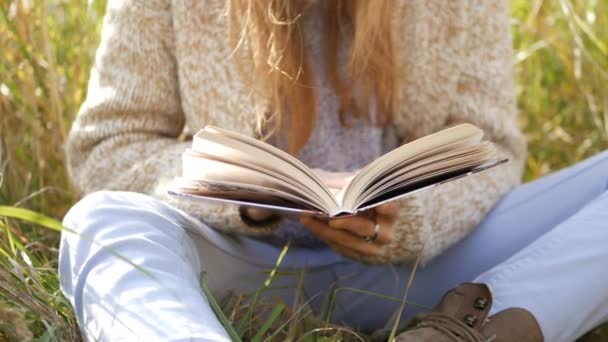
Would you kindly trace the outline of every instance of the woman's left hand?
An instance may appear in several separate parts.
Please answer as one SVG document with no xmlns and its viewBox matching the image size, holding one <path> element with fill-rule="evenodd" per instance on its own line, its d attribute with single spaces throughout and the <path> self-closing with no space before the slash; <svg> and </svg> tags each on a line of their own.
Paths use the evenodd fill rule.
<svg viewBox="0 0 608 342">
<path fill-rule="evenodd" d="M 357 259 L 363 257 L 372 257 L 378 255 L 381 246 L 391 242 L 393 235 L 393 227 L 397 214 L 397 207 L 395 203 L 388 203 L 378 206 L 370 211 L 353 216 L 338 218 L 334 218 L 324 221 L 311 216 L 302 216 L 301 221 L 310 231 L 339 253 L 350 258 Z"/>
</svg>

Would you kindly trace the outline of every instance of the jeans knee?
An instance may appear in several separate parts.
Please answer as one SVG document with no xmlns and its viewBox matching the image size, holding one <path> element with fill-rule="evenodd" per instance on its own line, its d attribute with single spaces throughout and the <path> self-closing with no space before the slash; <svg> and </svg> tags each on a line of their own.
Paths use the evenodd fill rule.
<svg viewBox="0 0 608 342">
<path fill-rule="evenodd" d="M 605 178 L 604 189 L 608 191 L 608 149 L 604 151 L 599 153 L 595 158 L 596 158 L 601 161 L 601 163 L 603 167 L 602 168 L 604 171 Z"/>
<path fill-rule="evenodd" d="M 108 229 L 108 225 L 100 225 L 96 223 L 106 215 L 104 208 L 117 202 L 117 198 L 112 191 L 99 191 L 87 195 L 80 200 L 68 211 L 63 220 L 64 229 L 62 233 L 59 253 L 58 268 L 61 288 L 65 295 L 72 301 L 76 290 L 77 280 L 87 256 L 94 248 L 97 235 L 103 235 L 104 231 Z"/>
<path fill-rule="evenodd" d="M 64 230 L 63 239 L 76 240 L 72 244 L 81 244 L 87 241 L 94 241 L 110 239 L 124 241 L 144 235 L 160 239 L 184 240 L 186 232 L 183 227 L 191 223 L 183 213 L 161 201 L 140 193 L 120 191 L 98 191 L 85 196 L 69 210 L 63 221 Z"/>
<path fill-rule="evenodd" d="M 605 165 L 606 168 L 608 168 L 608 150 L 605 150 L 589 158 L 589 160 L 593 160 L 598 162 L 602 165 Z"/>
<path fill-rule="evenodd" d="M 115 191 L 102 190 L 88 194 L 81 199 L 68 211 L 63 220 L 64 227 L 77 233 L 79 232 L 90 223 L 92 219 L 100 215 L 107 215 L 108 208 L 112 208 L 112 215 L 120 215 L 120 208 L 123 212 L 136 207 L 141 207 L 146 201 L 151 200 L 148 196 L 138 193 L 133 192 Z"/>
</svg>

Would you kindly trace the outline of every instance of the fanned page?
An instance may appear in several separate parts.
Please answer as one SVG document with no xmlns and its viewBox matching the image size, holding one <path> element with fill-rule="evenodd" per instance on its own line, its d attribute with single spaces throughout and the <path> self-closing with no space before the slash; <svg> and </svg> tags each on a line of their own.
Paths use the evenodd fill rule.
<svg viewBox="0 0 608 342">
<path fill-rule="evenodd" d="M 220 201 L 290 212 L 305 212 L 326 216 L 349 215 L 445 182 L 493 167 L 506 161 L 499 159 L 494 145 L 490 142 L 482 141 L 483 131 L 471 124 L 461 124 L 424 137 L 401 146 L 377 159 L 358 172 L 347 187 L 334 196 L 321 179 L 305 165 L 289 154 L 271 145 L 237 133 L 211 126 L 207 126 L 193 137 L 192 148 L 185 151 L 182 156 L 182 177 L 177 180 L 170 191 L 173 195 L 191 198 Z"/>
</svg>

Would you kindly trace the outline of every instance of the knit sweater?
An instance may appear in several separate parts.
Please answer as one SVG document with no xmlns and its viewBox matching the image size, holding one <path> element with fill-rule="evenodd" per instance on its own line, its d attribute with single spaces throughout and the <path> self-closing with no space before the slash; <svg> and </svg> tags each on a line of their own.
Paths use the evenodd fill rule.
<svg viewBox="0 0 608 342">
<path fill-rule="evenodd" d="M 105 189 L 128 190 L 145 193 L 167 202 L 199 218 L 210 226 L 227 233 L 268 236 L 274 233 L 279 224 L 253 228 L 241 220 L 237 207 L 233 205 L 177 200 L 167 194 L 167 185 L 181 173 L 181 153 L 189 147 L 192 134 L 208 123 L 254 137 L 256 104 L 230 56 L 233 48 L 228 42 L 225 1 L 109 0 L 100 44 L 91 73 L 87 97 L 74 123 L 67 143 L 68 169 L 74 185 L 84 193 Z M 398 64 L 398 86 L 389 130 L 404 143 L 458 123 L 469 122 L 479 126 L 511 162 L 488 171 L 414 194 L 398 201 L 399 210 L 391 242 L 381 248 L 377 256 L 360 258 L 363 262 L 382 263 L 408 262 L 420 256 L 424 264 L 470 233 L 503 194 L 519 183 L 525 155 L 525 142 L 516 124 L 516 108 L 512 72 L 512 51 L 507 1 L 493 0 L 483 1 L 395 0 L 395 9 L 390 20 L 393 26 L 395 51 Z M 335 94 L 327 94 L 328 101 L 319 101 L 319 115 L 335 115 Z M 353 148 L 349 139 L 335 139 L 330 142 L 343 151 Z M 322 54 L 312 48 L 311 63 L 320 62 Z M 319 149 L 318 158 L 333 158 Z M 312 153 L 306 162 L 313 163 L 315 157 Z M 359 143 L 357 150 L 371 148 Z M 334 167 L 348 168 L 347 162 Z"/>
</svg>

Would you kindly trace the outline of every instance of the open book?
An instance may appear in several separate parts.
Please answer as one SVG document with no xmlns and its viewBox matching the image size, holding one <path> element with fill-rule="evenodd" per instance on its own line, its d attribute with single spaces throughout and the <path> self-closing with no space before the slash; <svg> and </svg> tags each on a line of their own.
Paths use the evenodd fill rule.
<svg viewBox="0 0 608 342">
<path fill-rule="evenodd" d="M 194 136 L 192 146 L 182 154 L 183 174 L 175 183 L 169 192 L 173 195 L 221 201 L 292 212 L 307 212 L 323 216 L 334 216 L 354 214 L 434 185 L 444 183 L 503 163 L 507 159 L 499 159 L 494 145 L 490 142 L 482 141 L 483 131 L 472 124 L 461 124 L 421 138 L 401 146 L 380 157 L 359 171 L 343 190 L 335 195 L 312 170 L 294 157 L 279 149 L 256 139 L 208 125 Z"/>
</svg>

